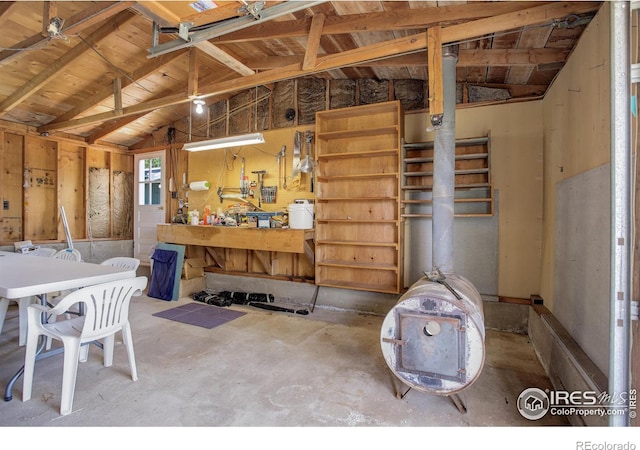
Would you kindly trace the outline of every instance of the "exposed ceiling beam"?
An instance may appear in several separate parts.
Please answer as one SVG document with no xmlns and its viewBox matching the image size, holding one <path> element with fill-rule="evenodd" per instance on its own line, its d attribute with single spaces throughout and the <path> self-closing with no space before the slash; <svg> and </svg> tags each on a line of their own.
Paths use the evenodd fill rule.
<svg viewBox="0 0 640 450">
<path fill-rule="evenodd" d="M 55 2 L 49 1 L 45 1 L 43 4 L 43 9 L 44 9 L 43 13 L 42 28 L 41 35 L 46 38 L 49 37 L 48 27 L 52 19 L 57 16 L 57 6 Z"/>
<path fill-rule="evenodd" d="M 162 1 L 149 1 L 137 2 L 136 9 L 142 8 L 143 13 L 149 13 L 153 16 L 152 20 L 155 20 L 160 17 L 163 21 L 163 25 L 167 26 L 172 25 L 176 25 L 181 22 L 181 18 L 164 5 Z"/>
<path fill-rule="evenodd" d="M 63 31 L 64 34 L 76 34 L 95 24 L 106 21 L 113 16 L 132 6 L 136 2 L 126 1 L 120 2 L 98 2 L 65 20 Z M 39 33 L 28 38 L 16 44 L 9 49 L 0 51 L 0 63 L 5 63 L 13 57 L 21 53 L 21 49 L 30 49 L 36 47 L 45 43 L 49 39 Z M 5 2 L 0 2 L 1 9 Z"/>
<path fill-rule="evenodd" d="M 437 116 L 444 114 L 444 91 L 443 68 L 443 53 L 441 37 L 441 26 L 430 27 L 427 31 L 427 43 L 428 47 L 427 51 L 428 71 L 428 99 L 429 113 L 432 120 Z"/>
<path fill-rule="evenodd" d="M 322 31 L 322 35 L 346 34 L 379 31 L 398 31 L 425 28 L 436 25 L 449 26 L 454 24 L 523 10 L 545 4 L 537 1 L 518 1 L 516 2 L 472 2 L 455 5 L 377 12 L 326 17 Z M 292 38 L 307 36 L 313 17 L 298 20 L 280 21 L 255 24 L 251 29 L 237 30 L 212 39 L 211 42 L 218 44 Z M 590 10 L 598 10 L 599 2 L 590 2 Z"/>
<path fill-rule="evenodd" d="M 89 136 L 85 140 L 88 144 L 93 145 L 100 139 L 115 131 L 132 123 L 148 113 L 141 113 L 141 114 L 129 116 L 112 121 L 107 123 L 94 132 Z"/>
<path fill-rule="evenodd" d="M 308 70 L 314 67 L 317 59 L 317 55 L 320 44 L 320 40 L 325 19 L 325 14 L 315 14 L 312 19 L 308 35 L 306 51 L 302 66 L 303 70 Z"/>
<path fill-rule="evenodd" d="M 423 51 L 427 48 L 427 37 L 426 32 L 378 43 L 360 48 L 318 57 L 313 70 L 302 70 L 301 62 L 249 76 L 213 84 L 201 93 L 201 97 L 205 98 L 231 92 L 235 92 L 261 85 L 295 78 L 334 69 L 361 64 L 366 61 L 388 58 L 392 56 Z M 443 27 L 441 37 L 443 45 L 516 28 L 551 22 L 555 19 L 562 18 L 573 11 L 583 11 L 589 8 L 584 2 L 555 2 L 533 7 L 523 11 L 504 14 L 487 19 L 481 19 L 471 22 Z M 184 103 L 190 101 L 183 93 L 166 97 L 124 108 L 123 115 L 132 115 L 158 108 Z M 47 124 L 38 128 L 39 132 L 69 129 L 116 118 L 112 111 L 56 124 Z"/>
<path fill-rule="evenodd" d="M 149 61 L 142 67 L 126 75 L 122 81 L 122 89 L 139 82 L 151 74 L 161 69 L 178 58 L 184 55 L 185 50 L 159 57 Z M 88 110 L 96 106 L 100 103 L 113 95 L 113 87 L 109 85 L 95 94 L 85 99 L 80 103 L 66 113 L 56 118 L 52 123 L 57 123 L 70 120 Z"/>
<path fill-rule="evenodd" d="M 28 82 L 5 99 L 0 105 L 0 114 L 5 113 L 13 108 L 42 87 L 53 77 L 70 63 L 85 53 L 89 49 L 82 41 L 63 55 L 34 77 Z M 119 27 L 136 16 L 132 13 L 127 11 L 123 11 L 112 21 L 108 22 L 85 39 L 91 42 L 98 42 L 119 28 Z"/>
<path fill-rule="evenodd" d="M 261 23 L 294 13 L 326 2 L 328 0 L 313 0 L 305 1 L 301 0 L 297 1 L 283 2 L 262 10 L 260 19 L 258 20 L 249 15 L 227 20 L 203 30 L 194 32 L 189 35 L 189 42 L 182 39 L 177 39 L 158 45 L 149 49 L 149 57 L 154 57 L 183 48 L 192 46 L 199 42 L 207 41 L 215 37 L 223 35 L 235 30 L 252 27 L 259 23 Z"/>
<path fill-rule="evenodd" d="M 460 50 L 459 55 L 459 60 L 457 65 L 462 66 L 527 66 L 560 62 L 565 62 L 569 55 L 569 51 L 551 48 L 541 48 L 537 49 L 489 49 L 467 50 Z"/>
<path fill-rule="evenodd" d="M 0 26 L 4 26 L 5 22 L 8 21 L 11 15 L 11 9 L 19 2 L 11 1 L 3 2 L 5 1 L 1 2 L 0 3 Z"/>
<path fill-rule="evenodd" d="M 122 114 L 122 81 L 120 77 L 113 79 L 113 89 L 114 105 L 114 109 L 117 114 Z"/>
<path fill-rule="evenodd" d="M 256 73 L 250 68 L 245 65 L 234 56 L 206 40 L 197 43 L 193 45 L 214 59 L 238 73 L 244 76 Z M 156 1 L 148 1 L 136 8 L 144 13 L 143 14 L 164 25 L 177 24 L 186 20 L 175 14 L 160 2 Z"/>
<path fill-rule="evenodd" d="M 566 61 L 569 55 L 569 51 L 555 48 L 542 48 L 538 49 L 460 49 L 459 58 L 456 67 L 490 66 L 533 66 L 543 64 L 561 63 Z M 363 62 L 351 67 L 411 67 L 418 66 L 422 67 L 427 65 L 426 52 L 424 51 L 407 55 L 395 56 L 380 60 Z M 246 62 L 248 66 L 261 71 L 273 69 L 288 65 L 302 62 L 302 55 L 294 55 L 292 56 L 276 56 L 262 57 L 250 59 Z"/>
<path fill-rule="evenodd" d="M 187 88 L 187 93 L 189 97 L 196 97 L 198 94 L 198 67 L 198 54 L 196 48 L 190 48 L 189 51 L 189 70 Z"/>
<path fill-rule="evenodd" d="M 180 18 L 180 22 L 192 22 L 196 26 L 212 23 L 236 17 L 238 16 L 238 10 L 244 3 L 240 1 L 232 2 L 234 1 L 228 1 L 223 4 L 220 4 L 215 8 L 200 12 L 197 12 Z M 271 3 L 280 3 L 278 2 L 268 2 Z"/>
<path fill-rule="evenodd" d="M 582 2 L 568 1 L 566 2 L 554 2 L 524 10 L 476 20 L 472 22 L 443 27 L 443 43 L 454 43 L 473 38 L 535 25 L 552 23 L 573 14 L 583 14 L 598 10 L 601 5 L 599 2 Z"/>
<path fill-rule="evenodd" d="M 548 41 L 553 30 L 550 26 L 543 28 L 535 28 L 524 30 L 521 34 L 518 41 L 517 48 L 535 48 L 544 47 Z M 510 68 L 506 77 L 505 82 L 512 84 L 527 84 L 534 69 L 534 66 L 519 66 Z"/>
<path fill-rule="evenodd" d="M 213 58 L 241 75 L 246 76 L 255 74 L 255 71 L 227 52 L 215 45 L 207 41 L 203 41 L 194 45 L 196 47 Z"/>
</svg>

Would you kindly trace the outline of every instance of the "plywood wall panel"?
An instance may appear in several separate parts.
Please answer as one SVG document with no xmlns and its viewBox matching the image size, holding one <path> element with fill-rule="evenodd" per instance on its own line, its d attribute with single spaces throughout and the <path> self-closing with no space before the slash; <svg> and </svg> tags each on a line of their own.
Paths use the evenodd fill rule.
<svg viewBox="0 0 640 450">
<path fill-rule="evenodd" d="M 57 224 L 58 220 L 57 207 L 57 142 L 28 136 L 25 141 L 25 150 L 24 163 L 25 169 L 28 173 L 28 182 L 24 189 L 24 239 L 28 239 L 33 241 L 57 239 Z"/>
<path fill-rule="evenodd" d="M 110 152 L 91 147 L 87 149 L 87 167 L 105 168 L 109 168 L 111 163 L 111 156 Z"/>
<path fill-rule="evenodd" d="M 59 206 L 64 207 L 66 217 L 70 233 L 73 239 L 84 239 L 86 235 L 85 179 L 85 147 L 67 143 L 62 143 L 59 152 L 59 163 L 58 192 Z M 60 220 L 58 228 L 58 236 L 65 236 L 63 223 Z"/>
<path fill-rule="evenodd" d="M 111 167 L 114 171 L 133 172 L 134 170 L 134 164 L 132 156 L 125 154 L 113 152 L 111 155 Z"/>
<path fill-rule="evenodd" d="M 1 145 L 0 148 L 0 189 L 2 200 L 2 207 L 0 214 L 0 240 L 3 242 L 13 242 L 22 240 L 22 215 L 23 211 L 22 204 L 23 162 L 23 148 L 24 140 L 23 136 L 18 135 L 6 132 L 0 132 Z"/>
</svg>

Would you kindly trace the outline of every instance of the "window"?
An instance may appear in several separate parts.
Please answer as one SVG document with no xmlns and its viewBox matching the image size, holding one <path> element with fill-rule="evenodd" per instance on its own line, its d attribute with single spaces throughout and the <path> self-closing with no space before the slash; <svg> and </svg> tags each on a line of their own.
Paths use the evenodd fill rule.
<svg viewBox="0 0 640 450">
<path fill-rule="evenodd" d="M 162 160 L 158 157 L 153 158 L 139 160 L 139 174 L 138 205 L 161 205 Z"/>
</svg>

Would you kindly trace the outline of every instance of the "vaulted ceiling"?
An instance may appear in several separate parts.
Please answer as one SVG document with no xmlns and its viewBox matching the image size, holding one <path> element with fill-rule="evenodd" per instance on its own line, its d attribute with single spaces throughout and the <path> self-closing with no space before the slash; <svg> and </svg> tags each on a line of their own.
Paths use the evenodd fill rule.
<svg viewBox="0 0 640 450">
<path fill-rule="evenodd" d="M 210 103 L 255 86 L 267 86 L 282 80 L 312 76 L 327 79 L 428 79 L 427 29 L 441 27 L 441 44 L 458 46 L 457 83 L 466 91 L 475 87 L 476 96 L 465 95 L 463 101 L 487 103 L 541 98 L 563 66 L 583 31 L 603 2 L 449 1 L 217 1 L 197 1 L 42 2 L 30 1 L 0 1 L 0 115 L 0 119 L 30 125 L 42 134 L 78 135 L 88 143 L 134 147 L 156 130 L 189 116 L 194 96 Z"/>
</svg>

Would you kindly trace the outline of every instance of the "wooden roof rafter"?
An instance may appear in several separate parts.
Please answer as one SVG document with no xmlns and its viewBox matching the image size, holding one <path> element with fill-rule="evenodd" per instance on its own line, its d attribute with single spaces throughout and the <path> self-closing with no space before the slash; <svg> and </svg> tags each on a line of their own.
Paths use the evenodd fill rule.
<svg viewBox="0 0 640 450">
<path fill-rule="evenodd" d="M 64 26 L 63 30 L 65 34 L 76 34 L 92 26 L 105 21 L 127 9 L 132 6 L 135 2 L 129 1 L 121 1 L 117 2 L 98 2 L 94 5 L 65 20 Z M 49 38 L 38 33 L 16 44 L 9 49 L 0 51 L 0 63 L 5 63 L 13 57 L 17 56 L 20 52 L 20 50 L 34 48 L 47 42 Z M 7 9 L 5 3 L 9 6 L 13 3 L 18 3 L 20 2 L 0 2 L 0 25 L 2 25 L 2 17 L 6 16 Z"/>
<path fill-rule="evenodd" d="M 41 88 L 69 64 L 89 50 L 89 49 L 82 41 L 35 76 L 28 82 L 3 101 L 0 104 L 0 114 L 8 112 L 35 92 Z M 99 28 L 86 38 L 87 41 L 94 42 L 98 42 L 115 31 L 117 27 L 132 19 L 134 16 L 131 12 L 123 11 L 116 16 L 112 21 L 108 22 Z"/>
<path fill-rule="evenodd" d="M 309 75 L 330 70 L 360 65 L 368 61 L 372 61 L 424 51 L 427 47 L 427 38 L 425 32 L 370 45 L 336 54 L 318 56 L 315 65 L 307 70 L 303 70 L 300 62 L 249 76 L 222 81 L 201 89 L 200 97 L 205 98 L 242 90 L 265 84 Z M 565 17 L 570 14 L 578 14 L 592 11 L 600 5 L 593 2 L 555 2 L 542 4 L 525 9 L 442 28 L 442 41 L 443 45 L 492 33 L 550 22 L 556 19 Z M 176 94 L 123 108 L 122 116 L 135 115 L 143 112 L 187 102 L 191 100 L 185 94 Z M 114 111 L 38 127 L 39 132 L 63 130 L 114 119 L 116 116 Z"/>
</svg>

